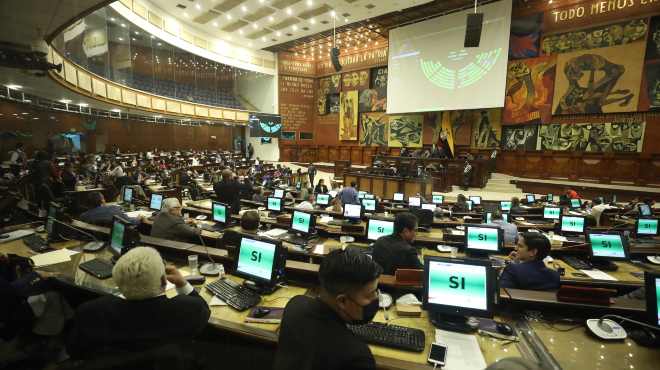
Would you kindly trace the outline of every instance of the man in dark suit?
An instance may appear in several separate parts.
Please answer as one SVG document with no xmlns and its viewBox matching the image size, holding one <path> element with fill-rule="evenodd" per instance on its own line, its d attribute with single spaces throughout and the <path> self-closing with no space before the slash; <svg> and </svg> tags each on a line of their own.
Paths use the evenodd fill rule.
<svg viewBox="0 0 660 370">
<path fill-rule="evenodd" d="M 241 191 L 247 190 L 248 187 L 251 192 L 251 187 L 240 183 L 233 178 L 232 170 L 226 169 L 222 171 L 222 180 L 213 186 L 216 198 L 218 201 L 229 205 L 231 209 L 232 214 L 238 214 L 240 207 L 240 197 Z"/>
<path fill-rule="evenodd" d="M 280 329 L 278 350 L 276 356 L 274 370 L 328 370 L 375 369 L 375 361 L 367 345 L 346 327 L 347 323 L 365 323 L 371 321 L 378 310 L 378 282 L 381 268 L 367 255 L 355 250 L 335 250 L 328 254 L 321 264 L 319 272 L 321 288 L 319 297 L 315 298 L 304 295 L 297 296 L 290 300 L 285 309 Z"/>
<path fill-rule="evenodd" d="M 183 218 L 181 204 L 177 198 L 167 198 L 163 200 L 161 211 L 155 218 L 151 230 L 151 236 L 170 240 L 183 241 L 181 242 L 197 241 L 201 233 L 201 229 L 188 225 Z M 188 221 L 194 223 L 195 221 Z"/>
<path fill-rule="evenodd" d="M 507 288 L 537 290 L 554 290 L 559 288 L 560 282 L 560 277 L 557 271 L 547 268 L 543 260 L 549 253 L 551 246 L 550 242 L 547 237 L 539 233 L 526 232 L 520 235 L 515 251 L 511 252 L 510 256 L 513 260 L 513 263 L 507 265 L 500 276 L 500 287 Z"/>
<path fill-rule="evenodd" d="M 403 212 L 396 215 L 394 223 L 394 230 L 392 235 L 384 236 L 380 237 L 374 244 L 373 249 L 373 258 L 382 267 L 385 274 L 394 275 L 397 269 L 422 269 L 423 267 L 419 259 L 417 251 L 411 244 L 414 240 L 416 233 L 418 221 L 417 217 L 411 213 Z"/>
<path fill-rule="evenodd" d="M 308 171 L 309 182 L 310 184 L 314 184 L 314 179 L 317 173 L 317 170 L 315 166 L 310 162 L 307 169 Z"/>
<path fill-rule="evenodd" d="M 207 304 L 173 266 L 165 266 L 160 254 L 153 248 L 139 247 L 131 250 L 118 260 L 113 270 L 113 278 L 125 299 L 114 296 L 105 296 L 82 304 L 77 310 L 67 342 L 67 351 L 75 359 L 91 359 L 104 352 L 138 352 L 171 344 L 186 344 L 192 341 L 206 326 L 211 312 Z M 168 281 L 175 285 L 178 295 L 170 299 L 165 294 L 165 288 Z"/>
</svg>

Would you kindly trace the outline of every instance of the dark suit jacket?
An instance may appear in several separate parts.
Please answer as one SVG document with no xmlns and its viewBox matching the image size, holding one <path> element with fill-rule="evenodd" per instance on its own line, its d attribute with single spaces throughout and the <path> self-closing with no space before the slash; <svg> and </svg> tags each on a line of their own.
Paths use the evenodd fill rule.
<svg viewBox="0 0 660 370">
<path fill-rule="evenodd" d="M 207 324 L 210 314 L 209 305 L 194 291 L 187 295 L 179 295 L 170 299 L 163 295 L 158 297 L 138 301 L 126 300 L 113 296 L 106 296 L 82 304 L 77 310 L 66 345 L 68 353 L 75 358 L 91 358 L 96 354 L 108 351 L 140 351 L 173 343 L 182 344 L 189 342 L 203 330 Z"/>
<path fill-rule="evenodd" d="M 327 193 L 328 191 L 328 189 L 326 185 L 319 186 L 318 184 L 317 184 L 314 189 L 314 193 Z"/>
<path fill-rule="evenodd" d="M 514 263 L 507 265 L 500 276 L 500 287 L 507 288 L 535 290 L 552 290 L 559 289 L 560 281 L 560 276 L 558 272 L 546 267 L 543 261 L 533 261 L 514 264 Z"/>
<path fill-rule="evenodd" d="M 151 232 L 151 236 L 171 240 L 187 242 L 193 241 L 197 242 L 198 236 L 200 234 L 200 230 L 185 223 L 182 217 L 178 217 L 166 212 L 160 212 L 156 217 L 152 226 Z"/>
<path fill-rule="evenodd" d="M 221 181 L 217 183 L 213 186 L 216 198 L 220 202 L 227 204 L 231 207 L 231 212 L 236 215 L 240 209 L 240 197 L 241 191 L 245 190 L 249 187 L 232 180 L 230 181 Z"/>
<path fill-rule="evenodd" d="M 383 268 L 384 274 L 393 275 L 397 269 L 405 268 L 406 269 L 423 269 L 423 266 L 419 260 L 417 250 L 397 235 L 390 235 L 379 238 L 373 245 L 373 259 Z"/>
<path fill-rule="evenodd" d="M 375 369 L 375 362 L 367 345 L 347 328 L 344 321 L 328 306 L 320 300 L 302 295 L 293 298 L 289 301 L 285 309 L 280 329 L 278 349 L 275 360 L 274 370 L 334 370 Z"/>
</svg>

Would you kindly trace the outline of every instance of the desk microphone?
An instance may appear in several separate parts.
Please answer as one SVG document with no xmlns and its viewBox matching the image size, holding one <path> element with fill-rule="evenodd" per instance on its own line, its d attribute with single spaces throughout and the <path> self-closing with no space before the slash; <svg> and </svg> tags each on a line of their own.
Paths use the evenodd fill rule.
<svg viewBox="0 0 660 370">
<path fill-rule="evenodd" d="M 94 235 L 80 229 L 69 224 L 56 219 L 57 218 L 51 218 L 52 221 L 69 228 L 75 231 L 82 233 L 82 234 L 92 238 L 93 241 L 86 243 L 83 247 L 83 251 L 88 252 L 95 252 L 101 250 L 105 246 L 105 242 L 98 240 Z"/>
<path fill-rule="evenodd" d="M 207 276 L 218 276 L 222 272 L 224 272 L 224 266 L 216 264 L 211 256 L 200 232 L 198 235 L 200 242 L 204 246 L 207 257 L 212 263 L 207 263 L 201 266 L 199 269 L 200 274 Z"/>
</svg>

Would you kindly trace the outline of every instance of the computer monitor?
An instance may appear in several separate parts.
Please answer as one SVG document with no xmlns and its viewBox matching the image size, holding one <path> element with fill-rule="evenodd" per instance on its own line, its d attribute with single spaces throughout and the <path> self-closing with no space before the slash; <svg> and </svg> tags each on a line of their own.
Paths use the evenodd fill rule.
<svg viewBox="0 0 660 370">
<path fill-rule="evenodd" d="M 409 207 L 421 207 L 421 197 L 409 197 L 408 200 Z"/>
<path fill-rule="evenodd" d="M 574 199 L 570 199 L 570 207 L 574 209 L 582 208 L 581 207 L 581 201 L 580 199 L 572 198 Z"/>
<path fill-rule="evenodd" d="M 629 250 L 627 239 L 619 232 L 589 232 L 588 237 L 591 248 L 591 262 L 594 267 L 608 271 L 612 271 L 617 269 L 617 266 L 611 262 L 614 261 L 623 261 L 628 260 Z"/>
<path fill-rule="evenodd" d="M 503 211 L 510 211 L 512 206 L 512 202 L 510 201 L 500 201 L 500 210 Z"/>
<path fill-rule="evenodd" d="M 394 193 L 393 197 L 393 201 L 398 202 L 403 202 L 404 200 L 404 194 L 402 193 Z"/>
<path fill-rule="evenodd" d="M 469 196 L 469 200 L 472 201 L 473 205 L 480 205 L 481 203 L 481 197 L 479 196 Z"/>
<path fill-rule="evenodd" d="M 367 227 L 367 238 L 370 240 L 376 240 L 383 236 L 392 235 L 394 228 L 394 221 L 389 221 L 373 219 L 369 219 Z"/>
<path fill-rule="evenodd" d="M 274 287 L 283 275 L 285 262 L 286 262 L 285 252 L 282 246 L 281 242 L 270 239 L 254 237 L 243 236 L 240 242 L 237 261 L 234 275 L 250 281 L 262 286 Z"/>
<path fill-rule="evenodd" d="M 124 247 L 126 246 L 126 231 L 128 223 L 119 218 L 120 217 L 114 216 L 113 220 L 110 237 L 110 249 L 113 255 L 120 256 Z"/>
<path fill-rule="evenodd" d="M 497 226 L 475 225 L 467 225 L 465 228 L 465 239 L 466 251 L 475 254 L 497 253 L 502 249 L 503 241 L 503 230 Z"/>
<path fill-rule="evenodd" d="M 422 209 L 426 209 L 428 210 L 435 211 L 436 207 L 436 204 L 430 203 L 423 203 L 421 206 Z"/>
<path fill-rule="evenodd" d="M 60 204 L 50 201 L 48 211 L 45 228 L 47 233 L 47 237 L 49 241 L 56 241 L 61 239 L 60 232 L 60 226 L 56 221 L 61 219 L 62 213 L 62 208 Z"/>
<path fill-rule="evenodd" d="M 649 205 L 647 204 L 641 204 L 638 206 L 639 210 L 639 214 L 642 216 L 650 216 L 652 215 L 652 211 Z"/>
<path fill-rule="evenodd" d="M 646 312 L 647 312 L 650 325 L 660 328 L 660 272 L 652 272 L 646 271 L 645 274 L 646 307 Z"/>
<path fill-rule="evenodd" d="M 375 199 L 375 195 L 370 193 L 366 193 L 364 196 L 364 199 Z"/>
<path fill-rule="evenodd" d="M 548 193 L 546 197 L 546 201 L 549 202 L 553 202 L 554 200 L 554 195 L 552 193 Z"/>
<path fill-rule="evenodd" d="M 489 260 L 480 260 L 438 257 L 426 257 L 424 261 L 423 306 L 428 311 L 432 323 L 439 328 L 453 331 L 466 332 L 472 331 L 467 324 L 467 316 L 492 317 L 495 304 L 496 284 L 496 276 Z"/>
<path fill-rule="evenodd" d="M 437 204 L 443 204 L 444 200 L 444 196 L 442 195 L 433 194 L 432 197 L 432 203 Z"/>
<path fill-rule="evenodd" d="M 304 235 L 311 235 L 315 233 L 315 228 L 314 230 L 315 222 L 315 217 L 310 213 L 305 212 L 297 210 L 294 210 L 291 219 L 290 230 L 294 232 L 303 234 Z"/>
<path fill-rule="evenodd" d="M 150 197 L 150 204 L 149 208 L 152 210 L 156 211 L 160 211 L 162 207 L 163 194 L 152 193 Z"/>
<path fill-rule="evenodd" d="M 337 196 L 338 192 L 334 190 L 330 190 L 328 193 L 332 198 L 333 196 L 333 198 Z"/>
<path fill-rule="evenodd" d="M 230 214 L 229 210 L 229 206 L 223 203 L 212 201 L 212 217 L 213 221 L 219 223 L 224 224 L 228 224 L 228 218 Z"/>
<path fill-rule="evenodd" d="M 485 212 L 483 215 L 484 223 L 488 224 L 492 223 L 492 218 L 493 212 Z"/>
<path fill-rule="evenodd" d="M 358 191 L 358 199 L 363 199 L 365 196 L 367 192 L 365 191 Z"/>
<path fill-rule="evenodd" d="M 547 220 L 559 220 L 561 215 L 561 208 L 559 207 L 544 207 L 543 210 L 543 218 Z"/>
<path fill-rule="evenodd" d="M 527 194 L 526 197 L 527 203 L 535 203 L 536 199 L 535 200 L 535 195 L 533 194 Z"/>
<path fill-rule="evenodd" d="M 561 232 L 566 233 L 577 233 L 581 234 L 584 233 L 585 221 L 585 217 L 579 216 L 572 216 L 562 215 L 560 218 L 560 222 L 561 226 L 560 228 Z"/>
<path fill-rule="evenodd" d="M 472 211 L 473 209 L 473 202 L 471 200 L 467 200 L 466 202 L 468 209 L 468 211 Z"/>
<path fill-rule="evenodd" d="M 376 200 L 374 199 L 370 199 L 363 198 L 361 201 L 363 207 L 366 212 L 375 212 L 376 210 Z"/>
<path fill-rule="evenodd" d="M 509 221 L 509 214 L 507 213 L 502 213 L 502 218 L 505 223 L 508 223 Z"/>
<path fill-rule="evenodd" d="M 268 197 L 267 202 L 267 209 L 268 211 L 281 212 L 282 210 L 282 200 L 281 198 L 273 197 Z"/>
<path fill-rule="evenodd" d="M 362 206 L 359 204 L 345 204 L 344 206 L 344 210 L 343 214 L 344 218 L 346 218 L 352 220 L 357 220 L 361 219 L 362 213 Z"/>
<path fill-rule="evenodd" d="M 129 187 L 126 186 L 125 188 L 124 186 L 122 198 L 123 202 L 128 204 L 132 203 L 133 195 L 133 188 Z"/>
<path fill-rule="evenodd" d="M 316 195 L 316 204 L 325 206 L 329 205 L 330 201 L 330 195 L 328 194 L 322 194 L 320 193 Z"/>
<path fill-rule="evenodd" d="M 283 198 L 284 196 L 284 190 L 282 189 L 275 189 L 273 195 L 273 197 L 278 198 Z"/>
<path fill-rule="evenodd" d="M 659 220 L 655 218 L 641 218 L 641 217 L 636 220 L 636 226 L 635 228 L 637 237 L 650 237 L 658 235 L 658 226 Z"/>
</svg>

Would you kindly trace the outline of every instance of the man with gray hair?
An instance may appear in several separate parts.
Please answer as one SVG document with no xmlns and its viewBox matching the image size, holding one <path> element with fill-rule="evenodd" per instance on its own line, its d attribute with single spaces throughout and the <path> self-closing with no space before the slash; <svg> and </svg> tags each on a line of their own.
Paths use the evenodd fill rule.
<svg viewBox="0 0 660 370">
<path fill-rule="evenodd" d="M 166 239 L 186 242 L 197 241 L 201 231 L 200 229 L 187 225 L 182 216 L 182 206 L 177 198 L 166 198 L 162 203 L 161 211 L 156 217 L 152 226 L 151 232 L 151 236 Z"/>
<path fill-rule="evenodd" d="M 73 358 L 90 359 L 103 352 L 114 352 L 123 351 L 138 352 L 174 343 L 183 344 L 190 342 L 204 329 L 210 316 L 210 311 L 207 304 L 184 278 L 174 266 L 166 266 L 160 255 L 155 249 L 148 247 L 138 247 L 131 250 L 119 259 L 113 269 L 113 278 L 124 298 L 113 296 L 106 296 L 89 301 L 78 307 L 67 342 L 67 351 Z M 168 281 L 175 285 L 178 294 L 173 298 L 166 298 L 165 289 Z"/>
</svg>

